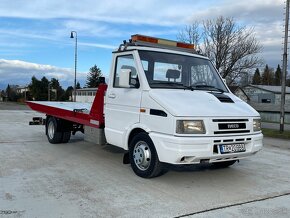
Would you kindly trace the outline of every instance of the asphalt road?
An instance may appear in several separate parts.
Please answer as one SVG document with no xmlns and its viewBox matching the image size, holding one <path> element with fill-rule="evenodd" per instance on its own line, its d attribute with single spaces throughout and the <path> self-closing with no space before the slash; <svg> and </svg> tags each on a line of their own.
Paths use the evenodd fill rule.
<svg viewBox="0 0 290 218">
<path fill-rule="evenodd" d="M 30 109 L 27 105 L 23 103 L 9 102 L 0 102 L 0 110 L 30 110 Z"/>
<path fill-rule="evenodd" d="M 47 142 L 43 126 L 29 126 L 28 122 L 38 113 L 28 110 L 0 110 L 0 217 L 8 218 L 15 217 L 117 217 L 210 217 L 290 217 L 290 141 L 265 138 L 265 148 L 255 156 L 244 160 L 226 169 L 213 169 L 210 165 L 181 167 L 172 167 L 168 173 L 160 177 L 152 179 L 143 179 L 136 176 L 128 165 L 122 165 L 123 152 L 112 146 L 99 146 L 83 141 L 83 136 L 79 133 L 67 144 L 52 145 Z"/>
</svg>

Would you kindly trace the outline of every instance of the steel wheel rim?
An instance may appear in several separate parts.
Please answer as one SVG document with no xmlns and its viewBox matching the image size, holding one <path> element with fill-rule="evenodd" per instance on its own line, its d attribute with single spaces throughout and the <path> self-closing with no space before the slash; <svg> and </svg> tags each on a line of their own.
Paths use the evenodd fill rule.
<svg viewBox="0 0 290 218">
<path fill-rule="evenodd" d="M 49 122 L 48 127 L 48 135 L 51 140 L 54 136 L 54 131 L 55 133 L 54 126 L 53 122 Z"/>
<path fill-rule="evenodd" d="M 149 168 L 151 161 L 151 151 L 147 143 L 143 141 L 139 141 L 134 147 L 133 154 L 133 159 L 135 164 L 138 168 L 139 169 L 143 171 L 147 170 Z"/>
</svg>

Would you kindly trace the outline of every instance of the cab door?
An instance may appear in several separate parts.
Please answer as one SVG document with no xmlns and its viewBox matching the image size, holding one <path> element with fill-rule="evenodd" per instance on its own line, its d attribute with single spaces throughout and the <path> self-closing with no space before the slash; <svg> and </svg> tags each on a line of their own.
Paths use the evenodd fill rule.
<svg viewBox="0 0 290 218">
<path fill-rule="evenodd" d="M 138 82 L 138 74 L 135 60 L 134 56 L 132 52 L 125 52 L 115 57 L 114 72 L 113 77 L 111 74 L 109 86 L 106 94 L 105 117 L 105 131 L 107 142 L 116 146 L 121 147 L 125 147 L 125 139 L 124 135 L 129 127 L 134 124 L 139 122 L 140 118 L 141 89 L 140 86 L 132 86 L 128 88 L 123 88 L 119 86 L 119 77 L 122 69 L 131 69 L 131 78 L 135 78 Z"/>
</svg>

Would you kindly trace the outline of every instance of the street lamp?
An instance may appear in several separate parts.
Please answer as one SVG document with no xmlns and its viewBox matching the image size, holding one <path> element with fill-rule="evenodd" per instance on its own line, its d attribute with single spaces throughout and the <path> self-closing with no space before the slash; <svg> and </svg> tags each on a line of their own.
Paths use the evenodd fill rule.
<svg viewBox="0 0 290 218">
<path fill-rule="evenodd" d="M 73 100 L 75 103 L 76 99 L 76 79 L 77 63 L 77 32 L 75 31 L 71 31 L 71 35 L 70 38 L 75 38 L 75 70 L 74 85 L 74 98 Z"/>
</svg>

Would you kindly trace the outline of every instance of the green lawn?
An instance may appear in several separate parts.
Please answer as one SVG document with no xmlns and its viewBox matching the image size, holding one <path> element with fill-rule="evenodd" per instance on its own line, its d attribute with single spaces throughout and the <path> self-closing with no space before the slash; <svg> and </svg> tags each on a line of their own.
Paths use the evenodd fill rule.
<svg viewBox="0 0 290 218">
<path fill-rule="evenodd" d="M 262 120 L 260 120 L 262 121 L 260 122 L 271 123 L 276 123 L 279 124 L 277 123 L 281 124 L 279 123 L 281 122 L 275 121 Z M 285 124 L 290 124 L 289 122 L 285 122 Z"/>
<path fill-rule="evenodd" d="M 279 130 L 266 129 L 262 129 L 262 134 L 263 132 L 264 136 L 268 137 L 279 138 L 286 139 L 290 139 L 290 131 L 285 131 L 282 133 L 281 134 Z"/>
</svg>

